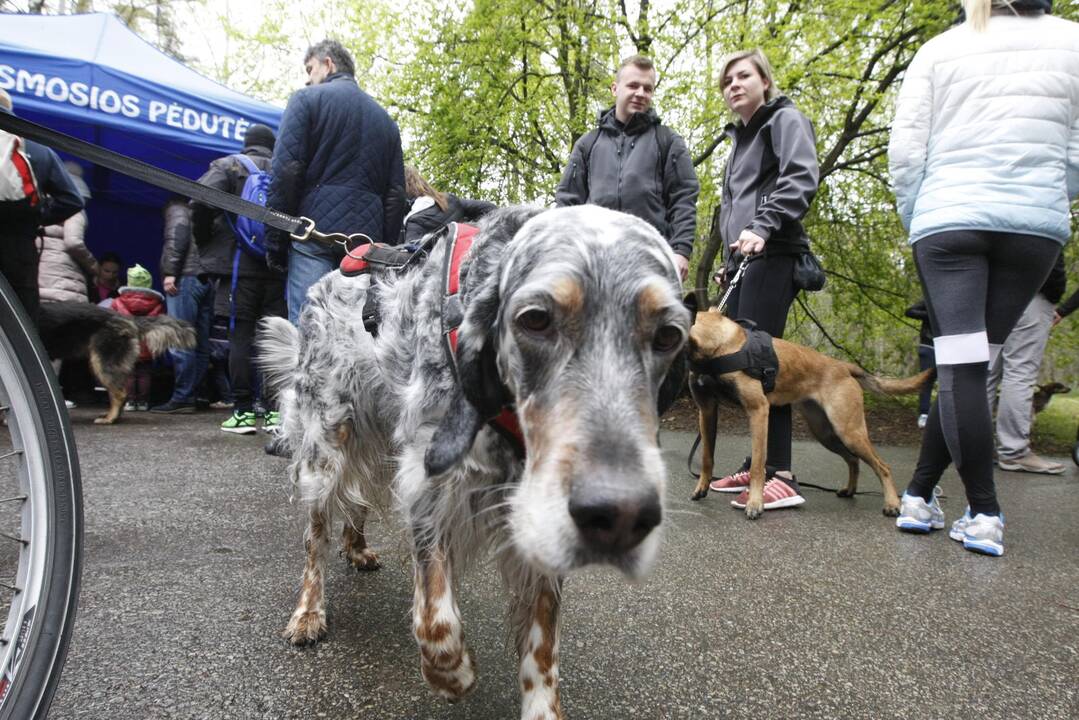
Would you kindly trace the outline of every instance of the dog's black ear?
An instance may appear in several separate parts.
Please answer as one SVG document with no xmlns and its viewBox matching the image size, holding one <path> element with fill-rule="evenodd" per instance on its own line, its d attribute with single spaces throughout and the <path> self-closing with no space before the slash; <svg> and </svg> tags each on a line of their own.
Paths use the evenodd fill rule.
<svg viewBox="0 0 1079 720">
<path fill-rule="evenodd" d="M 425 453 L 424 463 L 427 476 L 436 476 L 445 473 L 458 463 L 470 450 L 479 431 L 486 421 L 475 407 L 464 398 L 458 387 L 449 409 L 442 419 Z"/>
<path fill-rule="evenodd" d="M 688 368 L 688 362 L 686 352 L 683 348 L 674 358 L 660 386 L 657 398 L 657 410 L 659 415 L 666 413 L 681 395 L 685 386 Z"/>
<path fill-rule="evenodd" d="M 695 316 L 699 311 L 699 301 L 696 292 L 686 293 L 683 299 L 684 306 Z"/>
</svg>

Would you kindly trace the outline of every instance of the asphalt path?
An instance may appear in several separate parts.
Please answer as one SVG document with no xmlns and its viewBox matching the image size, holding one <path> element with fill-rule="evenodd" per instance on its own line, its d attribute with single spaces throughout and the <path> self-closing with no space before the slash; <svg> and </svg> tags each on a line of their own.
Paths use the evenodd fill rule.
<svg viewBox="0 0 1079 720">
<path fill-rule="evenodd" d="M 998 473 L 998 486 L 1007 517 L 1006 556 L 996 559 L 971 554 L 940 532 L 924 538 L 897 533 L 874 493 L 849 500 L 807 489 L 807 505 L 749 521 L 718 494 L 693 503 L 684 460 L 693 436 L 666 432 L 662 439 L 670 473 L 663 553 L 652 575 L 635 584 L 606 569 L 589 569 L 570 576 L 565 586 L 561 666 L 563 708 L 573 719 L 676 718 L 936 718 L 1072 720 L 1079 716 L 1079 479 L 1074 465 L 1058 477 Z M 243 438 L 219 432 L 220 412 L 168 417 L 134 412 L 115 427 L 92 426 L 93 410 L 72 411 L 82 464 L 86 525 L 82 594 L 73 641 L 51 717 L 120 720 L 211 718 L 516 719 L 516 661 L 503 624 L 506 603 L 496 574 L 488 563 L 473 570 L 461 583 L 460 606 L 480 677 L 476 690 L 460 704 L 448 705 L 426 691 L 410 629 L 411 577 L 406 544 L 392 520 L 371 522 L 368 536 L 382 557 L 383 570 L 361 575 L 333 557 L 326 572 L 330 637 L 314 648 L 291 648 L 280 637 L 298 590 L 303 560 L 303 510 L 292 502 L 282 460 L 262 454 L 263 435 Z M 795 469 L 802 480 L 838 488 L 846 479 L 845 463 L 813 443 L 795 443 Z M 916 461 L 914 448 L 880 448 L 902 488 Z M 748 450 L 746 437 L 728 437 L 718 441 L 719 468 L 734 467 Z M 959 479 L 950 471 L 942 483 L 949 522 L 964 509 Z M 862 491 L 880 488 L 871 471 L 863 465 Z"/>
</svg>

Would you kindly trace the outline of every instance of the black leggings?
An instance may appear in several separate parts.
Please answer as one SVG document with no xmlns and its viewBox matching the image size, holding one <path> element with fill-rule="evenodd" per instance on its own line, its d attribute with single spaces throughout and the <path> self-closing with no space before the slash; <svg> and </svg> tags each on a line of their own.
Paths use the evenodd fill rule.
<svg viewBox="0 0 1079 720">
<path fill-rule="evenodd" d="M 229 373 L 236 412 L 251 412 L 254 400 L 254 384 L 252 376 L 256 327 L 258 320 L 266 316 L 287 317 L 283 279 L 239 278 L 232 297 L 234 315 L 232 328 L 229 335 L 230 350 L 229 359 Z M 265 395 L 262 399 L 267 410 L 276 410 L 276 399 Z"/>
<path fill-rule="evenodd" d="M 986 393 L 987 366 L 991 356 L 996 353 L 1044 281 L 1061 250 L 1061 244 L 1043 237 L 984 231 L 951 231 L 924 237 L 914 244 L 914 256 L 930 314 L 939 383 L 937 399 L 931 407 L 917 466 L 907 492 L 929 500 L 944 470 L 953 461 L 963 481 L 972 515 L 1000 513 L 993 480 L 991 418 Z"/>
<path fill-rule="evenodd" d="M 766 256 L 749 262 L 739 285 L 728 300 L 727 313 L 730 318 L 753 320 L 758 328 L 779 339 L 783 336 L 788 313 L 797 291 L 793 285 L 794 255 Z M 771 407 L 769 413 L 766 470 L 770 474 L 791 469 L 792 418 L 790 405 Z"/>
</svg>

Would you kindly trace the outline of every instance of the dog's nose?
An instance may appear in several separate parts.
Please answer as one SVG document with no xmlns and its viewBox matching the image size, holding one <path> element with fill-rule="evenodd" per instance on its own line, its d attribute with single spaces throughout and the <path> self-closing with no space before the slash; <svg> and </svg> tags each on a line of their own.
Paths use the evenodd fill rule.
<svg viewBox="0 0 1079 720">
<path fill-rule="evenodd" d="M 637 546 L 662 520 L 662 512 L 658 493 L 650 488 L 636 494 L 617 487 L 591 487 L 587 484 L 576 483 L 570 495 L 569 512 L 587 545 L 592 550 L 606 554 L 617 554 L 626 552 Z"/>
</svg>

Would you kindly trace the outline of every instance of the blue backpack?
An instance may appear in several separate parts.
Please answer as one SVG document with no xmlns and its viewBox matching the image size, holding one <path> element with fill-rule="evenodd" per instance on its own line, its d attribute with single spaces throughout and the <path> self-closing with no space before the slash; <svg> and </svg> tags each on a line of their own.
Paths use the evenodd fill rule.
<svg viewBox="0 0 1079 720">
<path fill-rule="evenodd" d="M 244 216 L 236 216 L 226 213 L 225 216 L 238 240 L 237 246 L 257 258 L 264 259 L 266 254 L 265 241 L 265 227 L 263 223 Z M 267 203 L 268 190 L 271 180 L 271 174 L 262 170 L 246 155 L 239 154 L 232 156 L 248 170 L 248 174 L 240 194 L 242 199 L 265 207 Z"/>
</svg>

